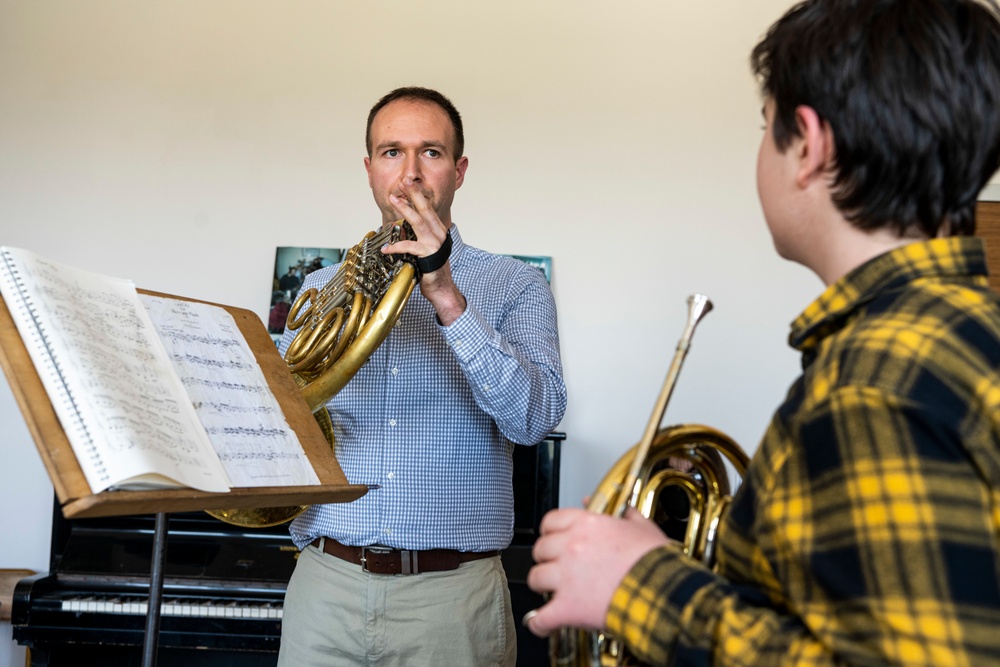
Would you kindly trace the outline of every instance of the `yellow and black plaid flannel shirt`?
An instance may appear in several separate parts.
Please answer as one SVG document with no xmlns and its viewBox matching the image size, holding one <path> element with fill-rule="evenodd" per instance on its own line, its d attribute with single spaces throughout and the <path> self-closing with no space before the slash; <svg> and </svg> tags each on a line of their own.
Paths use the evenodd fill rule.
<svg viewBox="0 0 1000 667">
<path fill-rule="evenodd" d="M 634 567 L 614 595 L 606 621 L 610 633 L 622 638 L 636 656 L 652 664 L 774 665 L 973 665 L 1000 664 L 1000 304 L 988 287 L 982 242 L 975 238 L 948 238 L 910 244 L 871 260 L 831 286 L 793 324 L 789 343 L 803 354 L 803 372 L 775 414 L 720 531 L 716 573 L 666 547 L 651 552 Z"/>
</svg>

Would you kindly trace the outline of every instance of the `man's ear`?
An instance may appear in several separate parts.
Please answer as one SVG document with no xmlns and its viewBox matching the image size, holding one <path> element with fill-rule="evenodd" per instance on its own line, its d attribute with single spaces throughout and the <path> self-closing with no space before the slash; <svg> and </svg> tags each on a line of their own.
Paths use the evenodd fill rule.
<svg viewBox="0 0 1000 667">
<path fill-rule="evenodd" d="M 800 105 L 795 110 L 796 121 L 801 139 L 793 144 L 793 148 L 798 151 L 799 167 L 796 174 L 796 182 L 801 187 L 808 186 L 815 178 L 825 178 L 832 169 L 835 158 L 835 148 L 832 130 L 828 122 L 824 121 L 814 109 L 808 106 Z"/>
<path fill-rule="evenodd" d="M 463 184 L 466 171 L 468 167 L 468 158 L 465 155 L 456 161 L 456 191 Z"/>
</svg>

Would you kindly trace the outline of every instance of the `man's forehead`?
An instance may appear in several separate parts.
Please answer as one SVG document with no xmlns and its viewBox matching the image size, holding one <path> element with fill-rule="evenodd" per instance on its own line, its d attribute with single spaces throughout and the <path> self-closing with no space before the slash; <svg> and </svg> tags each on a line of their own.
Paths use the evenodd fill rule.
<svg viewBox="0 0 1000 667">
<path fill-rule="evenodd" d="M 394 100 L 378 111 L 372 122 L 372 128 L 373 140 L 376 133 L 380 135 L 388 131 L 390 136 L 378 136 L 377 144 L 385 140 L 394 141 L 392 129 L 398 129 L 405 127 L 412 129 L 418 128 L 426 132 L 436 129 L 441 129 L 443 133 L 439 140 L 451 142 L 454 138 L 454 128 L 450 118 L 445 110 L 435 103 L 423 100 L 406 98 Z M 424 136 L 428 141 L 434 138 L 430 136 Z M 393 128 L 386 127 L 391 123 Z"/>
</svg>

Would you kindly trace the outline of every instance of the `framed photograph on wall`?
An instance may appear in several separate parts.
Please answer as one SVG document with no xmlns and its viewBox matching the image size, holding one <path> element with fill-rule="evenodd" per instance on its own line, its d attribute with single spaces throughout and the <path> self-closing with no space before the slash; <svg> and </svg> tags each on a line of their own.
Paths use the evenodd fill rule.
<svg viewBox="0 0 1000 667">
<path fill-rule="evenodd" d="M 551 284 L 552 258 L 547 256 L 508 255 L 540 270 L 543 274 L 547 282 Z"/>
<path fill-rule="evenodd" d="M 348 249 L 308 247 L 278 247 L 276 251 L 268 323 L 268 331 L 277 343 L 283 332 L 289 311 L 296 298 L 305 276 L 315 270 L 339 263 Z"/>
</svg>

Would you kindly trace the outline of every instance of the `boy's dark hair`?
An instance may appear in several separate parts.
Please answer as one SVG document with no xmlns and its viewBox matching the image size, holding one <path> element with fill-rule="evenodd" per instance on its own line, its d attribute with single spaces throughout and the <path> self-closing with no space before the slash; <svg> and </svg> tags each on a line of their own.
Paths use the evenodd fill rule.
<svg viewBox="0 0 1000 667">
<path fill-rule="evenodd" d="M 794 112 L 799 105 L 809 106 L 832 127 L 835 145 L 834 204 L 860 229 L 894 228 L 901 236 L 951 234 L 974 234 L 976 198 L 1000 164 L 1000 25 L 995 0 L 804 0 L 787 12 L 752 51 L 751 64 L 764 96 L 774 101 L 773 136 L 781 151 L 800 133 Z"/>
<path fill-rule="evenodd" d="M 435 90 L 421 87 L 401 87 L 390 92 L 381 98 L 371 109 L 367 119 L 366 136 L 366 147 L 369 158 L 372 154 L 371 129 L 374 118 L 380 110 L 393 101 L 403 99 L 423 101 L 435 104 L 445 111 L 449 117 L 453 128 L 455 141 L 454 156 L 456 160 L 464 155 L 464 131 L 460 114 L 452 102 L 442 94 Z"/>
</svg>

